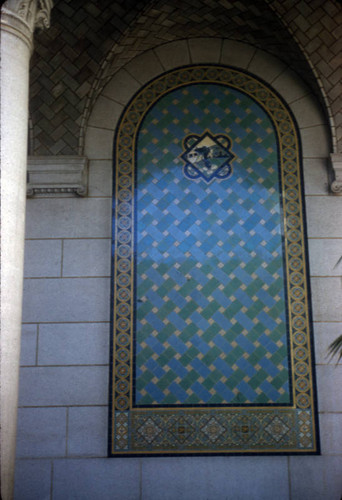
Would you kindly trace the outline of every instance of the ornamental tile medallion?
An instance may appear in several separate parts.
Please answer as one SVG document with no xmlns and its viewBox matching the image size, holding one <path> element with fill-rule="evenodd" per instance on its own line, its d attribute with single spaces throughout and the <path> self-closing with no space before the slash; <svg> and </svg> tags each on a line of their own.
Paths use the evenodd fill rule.
<svg viewBox="0 0 342 500">
<path fill-rule="evenodd" d="M 186 137 L 183 142 L 185 151 L 181 156 L 185 164 L 184 169 L 184 174 L 190 179 L 196 179 L 202 177 L 207 183 L 214 179 L 225 179 L 231 175 L 232 169 L 229 162 L 235 157 L 230 151 L 231 140 L 222 134 L 214 138 L 208 131 L 203 134 L 199 136 L 192 134 Z"/>
<path fill-rule="evenodd" d="M 135 95 L 122 114 L 115 137 L 113 212 L 112 315 L 109 456 L 261 454 L 319 454 L 319 448 L 310 304 L 300 143 L 296 125 L 290 110 L 276 92 L 254 76 L 230 67 L 198 64 L 171 71 L 150 82 Z"/>
</svg>

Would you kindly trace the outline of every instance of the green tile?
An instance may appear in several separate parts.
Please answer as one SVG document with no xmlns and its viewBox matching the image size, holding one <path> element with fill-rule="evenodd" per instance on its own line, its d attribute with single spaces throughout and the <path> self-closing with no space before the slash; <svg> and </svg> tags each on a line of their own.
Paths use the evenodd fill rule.
<svg viewBox="0 0 342 500">
<path fill-rule="evenodd" d="M 194 301 L 191 301 L 183 308 L 179 314 L 180 317 L 185 320 L 186 319 L 190 317 L 192 313 L 196 310 L 198 306 L 197 305 Z"/>
<path fill-rule="evenodd" d="M 195 370 L 191 370 L 181 381 L 179 385 L 185 390 L 189 389 L 198 378 L 198 374 Z"/>
</svg>

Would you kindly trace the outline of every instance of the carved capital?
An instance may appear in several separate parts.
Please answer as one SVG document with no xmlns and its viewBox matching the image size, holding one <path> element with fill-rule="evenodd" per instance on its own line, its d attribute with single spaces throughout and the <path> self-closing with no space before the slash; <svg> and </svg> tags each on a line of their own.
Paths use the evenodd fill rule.
<svg viewBox="0 0 342 500">
<path fill-rule="evenodd" d="M 33 34 L 35 29 L 38 28 L 44 29 L 49 27 L 50 23 L 50 14 L 53 4 L 52 0 L 7 0 L 4 4 L 1 11 L 1 29 L 11 33 L 13 35 L 22 40 L 32 51 L 33 43 Z"/>
<path fill-rule="evenodd" d="M 336 194 L 342 194 L 342 153 L 339 153 L 335 154 L 331 154 L 330 157 L 331 166 L 333 179 L 330 187 L 332 192 Z"/>
<path fill-rule="evenodd" d="M 38 28 L 42 29 L 46 29 L 50 27 L 50 15 L 53 4 L 52 0 L 38 0 L 38 2 L 35 21 L 35 27 Z"/>
</svg>

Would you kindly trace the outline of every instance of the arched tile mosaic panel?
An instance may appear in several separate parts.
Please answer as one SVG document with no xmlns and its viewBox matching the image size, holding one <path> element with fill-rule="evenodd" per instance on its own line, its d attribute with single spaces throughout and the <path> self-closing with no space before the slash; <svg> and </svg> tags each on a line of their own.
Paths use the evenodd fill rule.
<svg viewBox="0 0 342 500">
<path fill-rule="evenodd" d="M 113 218 L 112 348 L 109 454 L 114 456 L 147 455 L 265 453 L 319 453 L 310 313 L 310 297 L 307 266 L 303 196 L 299 138 L 292 115 L 282 99 L 268 86 L 251 75 L 231 67 L 196 65 L 171 71 L 152 81 L 136 94 L 122 115 L 116 133 Z"/>
</svg>

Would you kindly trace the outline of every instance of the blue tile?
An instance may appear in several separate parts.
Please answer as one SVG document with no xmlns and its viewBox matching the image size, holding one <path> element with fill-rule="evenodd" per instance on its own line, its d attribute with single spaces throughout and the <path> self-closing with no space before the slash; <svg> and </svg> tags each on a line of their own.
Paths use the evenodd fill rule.
<svg viewBox="0 0 342 500">
<path fill-rule="evenodd" d="M 199 375 L 200 376 L 205 378 L 209 376 L 211 372 L 207 366 L 197 358 L 196 358 L 192 360 L 191 365 L 196 371 Z"/>
<path fill-rule="evenodd" d="M 150 382 L 148 383 L 147 383 L 145 388 L 148 393 L 154 400 L 155 401 L 162 401 L 165 396 L 161 389 L 155 384 L 151 382 Z M 139 394 L 137 394 L 137 403 L 141 403 L 142 404 L 141 400 L 143 396 Z"/>
<path fill-rule="evenodd" d="M 217 392 L 223 399 L 223 401 L 227 402 L 231 402 L 234 399 L 235 395 L 223 382 L 219 381 L 214 386 L 214 388 Z"/>
<path fill-rule="evenodd" d="M 182 404 L 188 397 L 188 395 L 177 383 L 173 382 L 168 386 L 171 392 L 172 396 L 173 394 Z"/>
</svg>

